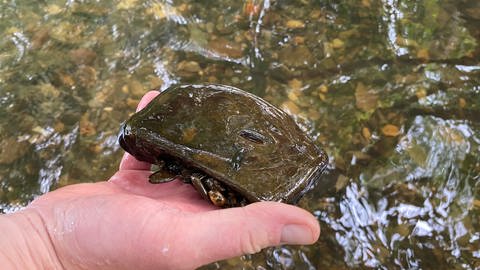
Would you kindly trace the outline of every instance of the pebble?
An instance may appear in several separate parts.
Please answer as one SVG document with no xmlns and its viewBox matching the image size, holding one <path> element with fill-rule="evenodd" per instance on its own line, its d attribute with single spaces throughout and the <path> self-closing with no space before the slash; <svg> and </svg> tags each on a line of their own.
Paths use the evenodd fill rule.
<svg viewBox="0 0 480 270">
<path fill-rule="evenodd" d="M 397 37 L 396 40 L 396 42 L 398 46 L 407 47 L 418 47 L 418 43 L 415 40 L 403 38 L 404 37 Z"/>
<path fill-rule="evenodd" d="M 89 88 L 96 84 L 97 80 L 97 73 L 96 69 L 91 66 L 81 65 L 75 74 L 76 76 L 76 83 L 84 87 Z"/>
<path fill-rule="evenodd" d="M 480 200 L 475 199 L 473 204 L 474 204 L 475 207 L 480 209 Z"/>
<path fill-rule="evenodd" d="M 180 12 L 185 12 L 189 10 L 190 8 L 190 6 L 188 4 L 184 3 L 182 4 L 180 4 L 177 9 Z"/>
<path fill-rule="evenodd" d="M 295 46 L 294 47 L 290 46 L 283 48 L 279 53 L 279 60 L 286 65 L 291 68 L 296 68 L 304 66 L 305 67 L 309 67 L 314 63 L 314 58 L 310 50 L 304 45 Z"/>
<path fill-rule="evenodd" d="M 55 123 L 54 128 L 57 133 L 62 133 L 65 129 L 65 124 L 62 122 L 59 121 Z"/>
<path fill-rule="evenodd" d="M 56 88 L 56 87 L 49 83 L 43 83 L 39 85 L 39 89 L 43 96 L 53 98 L 57 98 L 59 97 L 61 93 L 59 89 Z"/>
<path fill-rule="evenodd" d="M 24 142 L 19 142 L 13 137 L 10 137 L 0 140 L 0 164 L 4 165 L 8 165 L 11 164 L 23 156 L 27 152 L 29 144 L 27 142 L 23 141 Z"/>
<path fill-rule="evenodd" d="M 343 48 L 344 47 L 344 43 L 341 39 L 335 38 L 332 42 L 332 48 L 337 49 Z"/>
<path fill-rule="evenodd" d="M 210 34 L 212 34 L 214 30 L 215 26 L 212 22 L 207 22 L 209 23 L 206 23 L 205 27 L 207 32 Z"/>
<path fill-rule="evenodd" d="M 216 53 L 222 56 L 230 58 L 241 58 L 243 55 L 243 49 L 241 45 L 237 43 L 231 42 L 223 38 L 217 38 L 219 39 L 212 40 L 208 43 L 208 47 Z"/>
<path fill-rule="evenodd" d="M 148 76 L 149 85 L 149 89 L 157 89 L 161 87 L 164 83 L 162 79 L 154 75 L 149 75 L 151 76 Z"/>
<path fill-rule="evenodd" d="M 151 4 L 150 8 L 146 10 L 146 14 L 152 15 L 158 20 L 165 18 L 167 15 L 165 11 L 164 5 L 161 3 L 155 3 Z"/>
<path fill-rule="evenodd" d="M 255 4 L 253 0 L 247 0 L 244 5 L 243 10 L 244 15 L 249 16 L 254 16 L 258 15 L 258 14 L 260 10 L 260 6 L 257 4 Z"/>
<path fill-rule="evenodd" d="M 293 39 L 295 45 L 301 45 L 305 43 L 305 38 L 302 36 L 295 36 Z"/>
<path fill-rule="evenodd" d="M 340 174 L 337 179 L 336 183 L 335 184 L 335 188 L 337 192 L 341 190 L 345 187 L 346 187 L 349 182 L 350 179 L 344 175 L 342 174 Z"/>
<path fill-rule="evenodd" d="M 182 61 L 178 64 L 177 69 L 177 70 L 181 72 L 193 73 L 197 73 L 202 70 L 201 69 L 200 64 L 199 66 L 198 62 L 192 61 Z"/>
<path fill-rule="evenodd" d="M 63 9 L 58 5 L 54 4 L 52 4 L 48 5 L 45 9 L 46 13 L 49 15 L 55 15 L 61 13 Z"/>
<path fill-rule="evenodd" d="M 85 136 L 91 136 L 96 134 L 96 131 L 95 124 L 89 120 L 89 115 L 90 114 L 86 113 L 80 118 L 79 129 L 80 135 Z"/>
<path fill-rule="evenodd" d="M 294 115 L 298 115 L 300 112 L 300 110 L 298 106 L 293 102 L 289 100 L 282 103 L 282 104 L 281 108 L 288 113 Z"/>
<path fill-rule="evenodd" d="M 126 10 L 131 9 L 138 5 L 138 0 L 121 0 L 117 5 L 117 9 L 122 10 Z"/>
<path fill-rule="evenodd" d="M 361 1 L 362 5 L 362 6 L 366 7 L 370 7 L 371 5 L 371 4 L 370 0 L 363 0 Z"/>
<path fill-rule="evenodd" d="M 310 17 L 313 19 L 317 19 L 321 17 L 322 13 L 322 11 L 317 9 L 318 10 L 314 10 L 310 13 Z"/>
<path fill-rule="evenodd" d="M 317 110 L 319 109 L 310 108 L 307 115 L 308 119 L 310 119 L 312 121 L 316 121 L 320 119 L 321 117 L 321 113 Z"/>
<path fill-rule="evenodd" d="M 75 81 L 73 79 L 71 75 L 63 73 L 59 74 L 58 73 L 58 78 L 59 78 L 62 84 L 63 85 L 69 88 L 73 87 L 75 85 Z"/>
<path fill-rule="evenodd" d="M 135 97 L 139 97 L 143 96 L 144 93 L 145 95 L 145 90 L 144 86 L 137 80 L 133 79 L 129 81 L 128 86 L 128 93 Z"/>
<path fill-rule="evenodd" d="M 289 91 L 288 93 L 288 97 L 291 101 L 295 102 L 298 101 L 298 95 L 297 91 L 291 90 L 293 91 Z"/>
<path fill-rule="evenodd" d="M 424 60 L 428 60 L 430 58 L 429 51 L 427 49 L 423 48 L 421 49 L 419 49 L 416 54 L 417 58 Z"/>
<path fill-rule="evenodd" d="M 300 29 L 305 27 L 305 23 L 303 21 L 297 20 L 288 20 L 286 23 L 286 27 L 292 29 Z"/>
<path fill-rule="evenodd" d="M 127 98 L 126 103 L 128 107 L 132 108 L 136 108 L 139 102 L 139 100 L 137 99 Z"/>
<path fill-rule="evenodd" d="M 318 89 L 320 92 L 325 94 L 328 93 L 328 86 L 324 85 L 326 84 L 321 84 L 323 85 L 320 85 Z"/>
<path fill-rule="evenodd" d="M 371 133 L 369 129 L 370 128 L 364 127 L 362 129 L 362 135 L 365 139 L 370 140 L 371 138 Z"/>
<path fill-rule="evenodd" d="M 69 56 L 70 58 L 75 64 L 80 65 L 92 65 L 95 60 L 97 56 L 95 52 L 92 50 L 88 48 L 77 48 L 79 49 L 74 49 L 69 52 Z"/>
<path fill-rule="evenodd" d="M 54 39 L 64 43 L 71 44 L 75 44 L 82 40 L 82 33 L 84 30 L 85 26 L 82 24 L 75 24 L 67 22 L 62 22 L 52 28 L 49 32 L 50 36 Z"/>
<path fill-rule="evenodd" d="M 46 27 L 35 31 L 35 33 L 32 38 L 31 45 L 32 43 L 32 49 L 38 49 L 42 47 L 50 38 L 49 32 L 47 28 Z"/>
<path fill-rule="evenodd" d="M 390 124 L 386 124 L 388 125 L 383 126 L 381 130 L 384 135 L 390 137 L 395 137 L 399 135 L 400 133 L 400 131 L 398 127 L 394 125 Z"/>
<path fill-rule="evenodd" d="M 303 85 L 302 81 L 295 78 L 289 81 L 288 82 L 288 86 L 293 90 L 297 91 L 301 89 Z"/>
<path fill-rule="evenodd" d="M 419 88 L 415 93 L 416 96 L 419 100 L 426 97 L 427 96 L 427 92 L 426 89 L 422 88 Z"/>
<path fill-rule="evenodd" d="M 378 97 L 374 92 L 368 90 L 366 86 L 362 83 L 361 82 L 357 84 L 355 91 L 356 107 L 361 110 L 365 111 L 369 111 L 373 110 L 377 107 Z"/>
</svg>

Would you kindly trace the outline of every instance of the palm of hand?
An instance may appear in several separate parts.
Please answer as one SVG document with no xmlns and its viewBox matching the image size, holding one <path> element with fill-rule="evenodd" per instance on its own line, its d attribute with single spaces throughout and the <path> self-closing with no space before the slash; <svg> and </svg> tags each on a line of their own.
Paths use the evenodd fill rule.
<svg viewBox="0 0 480 270">
<path fill-rule="evenodd" d="M 43 223 L 40 230 L 46 230 L 50 242 L 63 268 L 73 269 L 191 269 L 215 261 L 245 254 L 255 253 L 268 246 L 283 244 L 311 244 L 319 238 L 320 229 L 317 221 L 309 212 L 294 206 L 271 202 L 261 202 L 242 207 L 226 209 L 219 209 L 201 198 L 192 186 L 177 180 L 152 186 L 148 181 L 150 165 L 137 160 L 126 153 L 120 165 L 120 170 L 106 182 L 73 185 L 65 187 L 40 197 L 27 208 L 38 215 Z M 153 99 L 158 93 L 149 91 L 139 104 L 139 110 Z"/>
<path fill-rule="evenodd" d="M 105 261 L 105 266 L 111 265 L 116 267 L 135 265 L 140 269 L 151 269 L 160 265 L 165 268 L 179 269 L 183 268 L 188 269 L 207 263 L 223 253 L 204 256 L 198 256 L 197 246 L 183 246 L 183 237 L 195 241 L 202 237 L 202 230 L 199 226 L 206 225 L 203 233 L 210 234 L 211 227 L 205 224 L 216 208 L 201 198 L 192 186 L 177 180 L 159 185 L 153 185 L 148 182 L 149 170 L 120 170 L 107 182 L 74 185 L 66 187 L 43 196 L 32 203 L 29 208 L 37 211 L 44 221 L 61 261 L 69 261 L 72 257 L 83 258 L 81 262 L 74 262 L 78 265 L 98 265 Z M 185 256 L 198 259 L 189 261 L 183 260 Z M 130 260 L 128 254 L 135 254 Z M 229 258 L 233 254 L 224 254 Z"/>
</svg>

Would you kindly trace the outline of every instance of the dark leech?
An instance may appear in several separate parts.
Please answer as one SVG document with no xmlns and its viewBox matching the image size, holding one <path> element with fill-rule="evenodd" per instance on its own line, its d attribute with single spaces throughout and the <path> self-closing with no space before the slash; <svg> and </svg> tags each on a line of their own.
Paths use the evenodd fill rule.
<svg viewBox="0 0 480 270">
<path fill-rule="evenodd" d="M 149 182 L 153 184 L 156 184 L 169 182 L 174 180 L 178 175 L 170 173 L 172 172 L 167 171 L 162 168 L 162 169 L 152 173 L 149 177 Z"/>
<path fill-rule="evenodd" d="M 153 184 L 163 183 L 172 181 L 175 179 L 176 175 L 177 174 L 173 174 L 165 168 L 165 162 L 162 160 L 158 161 L 160 162 L 156 162 L 157 164 L 151 166 L 151 170 L 153 170 L 153 172 L 149 177 L 149 182 Z"/>
<path fill-rule="evenodd" d="M 205 178 L 205 176 L 201 174 L 197 173 L 192 173 L 191 177 L 190 175 L 190 180 L 192 184 L 197 191 L 202 197 L 203 199 L 208 200 L 210 199 L 208 195 L 208 192 L 202 182 Z"/>
<path fill-rule="evenodd" d="M 252 130 L 244 129 L 239 132 L 239 136 L 243 137 L 243 138 L 248 140 L 254 143 L 259 144 L 264 144 L 267 142 L 267 138 L 263 135 L 257 132 Z"/>
</svg>

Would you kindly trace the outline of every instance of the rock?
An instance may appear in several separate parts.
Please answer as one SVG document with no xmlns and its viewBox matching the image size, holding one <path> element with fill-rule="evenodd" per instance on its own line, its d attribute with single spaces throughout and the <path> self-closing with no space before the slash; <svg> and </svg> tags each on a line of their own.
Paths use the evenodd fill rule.
<svg viewBox="0 0 480 270">
<path fill-rule="evenodd" d="M 416 57 L 422 60 L 428 60 L 430 58 L 430 54 L 428 50 L 424 48 L 422 48 L 418 50 L 416 54 Z"/>
<path fill-rule="evenodd" d="M 128 93 L 134 97 L 142 97 L 145 93 L 146 92 L 144 86 L 137 80 L 133 79 L 128 82 Z"/>
<path fill-rule="evenodd" d="M 198 63 L 199 62 L 191 61 L 182 61 L 178 64 L 177 69 L 177 71 L 180 76 L 191 77 L 200 73 L 202 69 Z"/>
<path fill-rule="evenodd" d="M 335 38 L 332 42 L 332 48 L 337 49 L 343 48 L 344 47 L 344 43 L 341 39 Z"/>
<path fill-rule="evenodd" d="M 92 50 L 88 48 L 78 48 L 80 49 L 75 49 L 70 51 L 69 54 L 70 58 L 75 64 L 80 65 L 92 65 L 96 58 L 96 53 Z"/>
<path fill-rule="evenodd" d="M 370 128 L 364 127 L 362 129 L 362 135 L 366 140 L 370 140 L 372 135 L 369 129 Z"/>
<path fill-rule="evenodd" d="M 299 20 L 288 20 L 286 23 L 286 27 L 290 29 L 300 29 L 305 27 L 305 23 Z"/>
<path fill-rule="evenodd" d="M 321 93 L 325 94 L 328 93 L 328 89 L 329 90 L 327 85 L 323 84 L 319 86 L 318 89 L 320 92 Z"/>
<path fill-rule="evenodd" d="M 34 32 L 31 42 L 32 49 L 38 49 L 42 47 L 50 38 L 49 32 L 47 28 L 42 28 Z"/>
<path fill-rule="evenodd" d="M 388 124 L 382 127 L 382 131 L 383 135 L 391 137 L 395 137 L 399 135 L 400 133 L 400 131 L 398 127 L 394 125 L 390 124 Z"/>
<path fill-rule="evenodd" d="M 370 111 L 376 109 L 378 100 L 378 96 L 377 95 L 374 91 L 370 90 L 368 90 L 366 86 L 361 82 L 357 84 L 355 91 L 356 107 L 361 110 L 366 111 Z"/>
<path fill-rule="evenodd" d="M 126 10 L 134 8 L 138 5 L 138 0 L 121 0 L 117 5 L 117 9 L 122 10 Z"/>
<path fill-rule="evenodd" d="M 45 9 L 46 13 L 49 15 L 56 15 L 62 12 L 63 11 L 62 7 L 61 7 L 58 5 L 55 4 L 52 4 L 48 5 Z"/>
<path fill-rule="evenodd" d="M 281 109 L 286 112 L 292 115 L 298 115 L 300 112 L 300 110 L 298 106 L 293 102 L 289 100 L 287 101 L 286 101 L 281 105 Z"/>
<path fill-rule="evenodd" d="M 302 81 L 295 78 L 293 79 L 289 81 L 288 80 L 288 85 L 291 89 L 291 90 L 295 91 L 299 91 L 302 87 L 303 86 L 303 82 Z"/>
<path fill-rule="evenodd" d="M 94 86 L 96 84 L 97 80 L 97 73 L 96 69 L 91 66 L 81 65 L 75 73 L 75 78 L 76 84 L 86 88 L 90 88 Z"/>
<path fill-rule="evenodd" d="M 208 46 L 209 50 L 210 49 L 221 56 L 231 58 L 241 58 L 243 55 L 243 49 L 241 45 L 236 43 L 231 42 L 223 38 L 219 38 L 214 40 L 209 41 Z"/>
<path fill-rule="evenodd" d="M 96 134 L 97 133 L 96 130 L 95 124 L 89 120 L 89 114 L 87 113 L 85 113 L 81 118 L 79 123 L 80 129 L 79 128 L 80 135 L 85 136 L 92 136 Z"/>
<path fill-rule="evenodd" d="M 279 53 L 279 60 L 283 63 L 289 67 L 293 68 L 306 67 L 310 67 L 314 62 L 314 58 L 310 50 L 305 46 L 302 45 L 298 46 L 289 46 L 282 49 Z"/>
<path fill-rule="evenodd" d="M 13 163 L 20 158 L 25 155 L 25 154 L 28 150 L 29 146 L 28 142 L 25 141 L 19 142 L 13 137 L 8 137 L 8 138 L 0 140 L 0 165 L 8 165 Z"/>
</svg>

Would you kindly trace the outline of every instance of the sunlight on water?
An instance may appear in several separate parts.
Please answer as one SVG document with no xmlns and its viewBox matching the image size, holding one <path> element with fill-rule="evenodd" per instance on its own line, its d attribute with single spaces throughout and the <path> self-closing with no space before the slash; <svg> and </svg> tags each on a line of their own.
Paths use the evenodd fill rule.
<svg viewBox="0 0 480 270">
<path fill-rule="evenodd" d="M 9 0 L 0 2 L 0 120 L 0 212 L 8 213 L 16 211 L 39 195 L 64 185 L 105 180 L 115 171 L 122 153 L 117 143 L 118 127 L 134 110 L 143 94 L 152 89 L 163 90 L 177 83 L 222 83 L 242 88 L 266 99 L 292 115 L 298 123 L 330 155 L 329 173 L 299 204 L 319 217 L 323 234 L 317 244 L 306 247 L 280 247 L 267 249 L 260 253 L 211 264 L 203 269 L 334 269 L 361 268 L 390 269 L 480 269 L 480 98 L 480 4 L 475 0 L 411 1 L 381 0 L 344 1 L 280 1 L 258 0 L 232 1 L 140 1 L 136 0 L 76 1 L 50 1 L 32 2 Z"/>
</svg>

